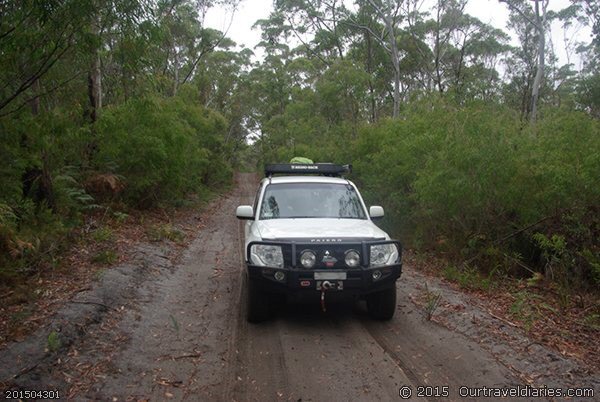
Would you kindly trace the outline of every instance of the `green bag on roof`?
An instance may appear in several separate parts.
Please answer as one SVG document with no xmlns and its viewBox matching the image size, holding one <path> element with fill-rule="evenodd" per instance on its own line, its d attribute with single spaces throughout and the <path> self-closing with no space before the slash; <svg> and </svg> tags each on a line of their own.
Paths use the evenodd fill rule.
<svg viewBox="0 0 600 402">
<path fill-rule="evenodd" d="M 295 157 L 290 160 L 290 163 L 297 164 L 314 164 L 314 162 L 310 159 L 303 157 Z"/>
</svg>

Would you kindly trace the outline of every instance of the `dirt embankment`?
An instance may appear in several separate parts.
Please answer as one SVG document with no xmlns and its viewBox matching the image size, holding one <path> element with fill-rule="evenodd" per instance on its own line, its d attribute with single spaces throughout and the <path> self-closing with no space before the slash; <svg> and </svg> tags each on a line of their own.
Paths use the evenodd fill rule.
<svg viewBox="0 0 600 402">
<path fill-rule="evenodd" d="M 53 318 L 51 324 L 23 342 L 9 345 L 0 355 L 0 378 L 6 387 L 21 387 L 25 389 L 60 389 L 63 396 L 73 399 L 112 400 L 315 400 L 398 400 L 400 388 L 410 386 L 415 399 L 418 386 L 448 386 L 450 400 L 458 400 L 460 387 L 505 387 L 521 385 L 566 387 L 583 386 L 600 388 L 598 372 L 591 372 L 578 363 L 538 344 L 531 344 L 525 333 L 492 316 L 473 299 L 437 280 L 426 277 L 407 266 L 399 284 L 398 312 L 392 321 L 383 323 L 369 320 L 362 306 L 333 306 L 324 314 L 315 306 L 287 306 L 271 321 L 258 325 L 247 324 L 244 318 L 243 254 L 243 224 L 234 217 L 235 206 L 251 202 L 257 180 L 253 174 L 239 174 L 234 192 L 209 206 L 204 228 L 185 251 L 179 263 L 171 265 L 157 245 L 140 246 L 140 259 L 134 264 L 109 270 L 91 290 L 80 294 Z M 433 292 L 441 295 L 443 301 L 431 320 L 425 320 L 426 296 Z M 61 344 L 52 352 L 46 351 L 48 335 L 52 330 L 60 334 Z"/>
</svg>

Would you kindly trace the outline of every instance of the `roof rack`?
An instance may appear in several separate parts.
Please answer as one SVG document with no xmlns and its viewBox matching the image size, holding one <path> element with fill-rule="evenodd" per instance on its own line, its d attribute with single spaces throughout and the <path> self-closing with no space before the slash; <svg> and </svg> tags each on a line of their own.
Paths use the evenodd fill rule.
<svg viewBox="0 0 600 402">
<path fill-rule="evenodd" d="M 338 165 L 330 163 L 299 164 L 292 163 L 288 163 L 286 164 L 269 164 L 265 166 L 265 176 L 270 177 L 275 174 L 298 175 L 317 175 L 339 177 L 346 173 L 351 173 L 352 169 L 352 165 Z"/>
</svg>

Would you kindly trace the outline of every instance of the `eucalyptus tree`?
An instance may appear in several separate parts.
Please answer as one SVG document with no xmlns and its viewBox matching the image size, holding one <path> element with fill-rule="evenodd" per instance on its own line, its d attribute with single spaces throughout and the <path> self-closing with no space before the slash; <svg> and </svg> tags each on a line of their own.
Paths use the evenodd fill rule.
<svg viewBox="0 0 600 402">
<path fill-rule="evenodd" d="M 458 98 L 476 98 L 495 102 L 502 81 L 498 71 L 498 66 L 500 62 L 511 49 L 508 35 L 502 31 L 480 21 L 469 18 L 476 30 L 470 32 L 468 39 L 466 33 L 460 46 L 454 73 L 455 78 L 453 83 L 454 91 Z"/>
<path fill-rule="evenodd" d="M 329 64 L 329 60 L 337 58 L 344 59 L 347 47 L 345 30 L 347 29 L 343 21 L 347 11 L 343 0 L 276 0 L 274 4 L 275 12 L 283 17 L 284 26 L 292 35 L 293 39 L 301 43 L 311 55 L 320 59 L 324 64 Z"/>
<path fill-rule="evenodd" d="M 531 84 L 530 99 L 530 105 L 527 109 L 531 123 L 535 123 L 537 116 L 538 104 L 540 96 L 540 89 L 544 73 L 546 53 L 547 9 L 549 0 L 534 0 L 534 8 L 533 10 L 527 5 L 525 0 L 498 0 L 501 2 L 506 3 L 511 12 L 511 21 L 514 28 L 518 24 L 530 25 L 535 33 L 535 38 L 536 44 L 531 50 L 535 56 L 535 75 Z M 520 38 L 524 47 L 531 44 L 525 43 L 530 36 L 529 28 L 527 26 L 521 28 L 526 34 L 524 38 L 520 33 Z"/>
<path fill-rule="evenodd" d="M 228 122 L 227 132 L 224 139 L 224 144 L 228 146 L 229 158 L 234 160 L 236 151 L 244 142 L 246 137 L 254 127 L 252 116 L 252 109 L 253 101 L 249 78 L 249 71 L 251 64 L 252 51 L 245 48 L 239 51 L 234 51 L 232 42 L 231 47 L 218 49 L 206 55 L 202 63 L 198 65 L 195 75 L 189 86 L 191 91 L 195 92 L 195 97 L 203 106 L 220 112 Z"/>
<path fill-rule="evenodd" d="M 160 0 L 157 5 L 158 22 L 162 28 L 164 35 L 163 51 L 165 51 L 163 69 L 163 75 L 170 75 L 172 80 L 171 94 L 176 95 L 180 85 L 189 81 L 193 76 L 198 65 L 207 54 L 213 51 L 225 41 L 227 32 L 222 32 L 204 27 L 204 19 L 207 11 L 212 7 L 219 5 L 223 7 L 228 6 L 234 11 L 240 0 L 222 0 L 218 1 L 204 0 Z"/>
<path fill-rule="evenodd" d="M 367 73 L 361 68 L 348 60 L 340 60 L 325 72 L 316 84 L 315 91 L 319 100 L 319 111 L 329 124 L 333 126 L 345 123 L 350 123 L 351 131 L 355 137 L 359 124 L 366 120 L 365 116 L 367 100 L 367 83 L 369 78 Z"/>
<path fill-rule="evenodd" d="M 579 1 L 571 0 L 571 6 L 564 10 L 567 14 L 565 19 L 574 18 L 591 29 L 591 39 L 589 43 L 580 43 L 577 49 L 579 56 L 583 61 L 583 67 L 578 78 L 578 82 L 576 85 L 576 96 L 579 107 L 585 110 L 597 118 L 600 118 L 600 4 L 592 0 L 583 0 Z"/>
<path fill-rule="evenodd" d="M 403 0 L 363 0 L 359 1 L 360 7 L 367 7 L 366 12 L 371 12 L 380 22 L 383 28 L 381 31 L 374 31 L 370 26 L 362 24 L 357 19 L 349 18 L 347 22 L 358 28 L 368 31 L 372 36 L 386 51 L 389 55 L 389 59 L 393 68 L 393 109 L 392 114 L 393 118 L 398 118 L 399 114 L 401 98 L 400 86 L 401 82 L 400 55 L 397 37 L 398 28 L 403 18 L 401 11 L 401 7 Z"/>
</svg>

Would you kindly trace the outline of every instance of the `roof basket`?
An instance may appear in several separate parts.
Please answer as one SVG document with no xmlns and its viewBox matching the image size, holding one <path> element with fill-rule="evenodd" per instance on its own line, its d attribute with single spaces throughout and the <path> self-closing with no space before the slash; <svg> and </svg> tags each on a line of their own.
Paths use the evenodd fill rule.
<svg viewBox="0 0 600 402">
<path fill-rule="evenodd" d="M 265 166 L 265 176 L 270 177 L 276 174 L 293 175 L 320 175 L 325 176 L 340 177 L 344 174 L 352 172 L 352 165 L 338 165 L 330 163 L 299 164 L 293 163 L 289 163 L 287 164 L 269 164 Z"/>
</svg>

